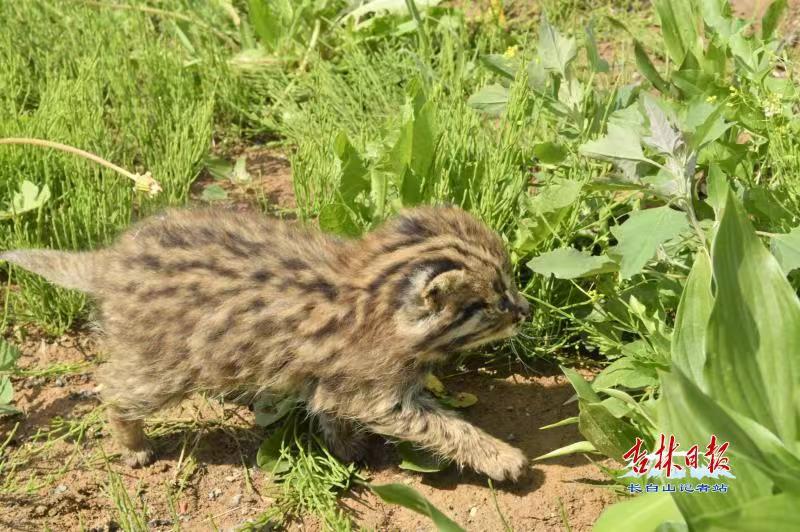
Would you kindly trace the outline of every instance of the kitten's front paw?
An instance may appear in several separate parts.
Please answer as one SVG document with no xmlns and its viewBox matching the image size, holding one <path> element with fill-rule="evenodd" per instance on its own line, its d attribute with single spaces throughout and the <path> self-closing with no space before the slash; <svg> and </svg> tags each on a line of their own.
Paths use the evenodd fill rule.
<svg viewBox="0 0 800 532">
<path fill-rule="evenodd" d="M 346 463 L 360 462 L 363 461 L 367 454 L 367 447 L 365 439 L 361 438 L 355 438 L 351 441 L 346 443 L 344 442 L 333 442 L 333 444 L 329 444 L 329 449 L 337 458 Z"/>
<path fill-rule="evenodd" d="M 485 474 L 494 480 L 501 481 L 508 479 L 515 482 L 521 479 L 528 470 L 529 464 L 529 460 L 521 450 L 505 444 L 497 447 L 496 452 L 486 457 L 485 461 L 474 465 L 475 469 Z"/>
<path fill-rule="evenodd" d="M 125 463 L 132 468 L 140 468 L 151 464 L 154 460 L 155 454 L 152 448 L 149 445 L 140 450 L 134 451 L 130 451 L 125 458 Z"/>
</svg>

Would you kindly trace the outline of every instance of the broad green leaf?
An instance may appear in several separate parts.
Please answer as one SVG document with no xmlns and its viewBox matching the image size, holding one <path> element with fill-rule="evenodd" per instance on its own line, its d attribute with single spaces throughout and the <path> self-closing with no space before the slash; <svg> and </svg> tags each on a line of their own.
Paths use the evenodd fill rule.
<svg viewBox="0 0 800 532">
<path fill-rule="evenodd" d="M 800 369 L 797 354 L 800 350 L 800 302 L 777 261 L 761 243 L 737 198 L 730 192 L 713 245 L 713 262 L 716 297 L 707 332 L 707 359 L 705 376 L 713 396 L 729 407 L 759 422 L 793 445 L 798 440 L 797 409 L 800 404 Z"/>
<path fill-rule="evenodd" d="M 582 106 L 584 99 L 584 93 L 585 87 L 578 79 L 570 78 L 571 79 L 564 80 L 560 83 L 557 96 L 558 101 L 568 109 L 573 110 L 573 112 L 579 112 Z"/>
<path fill-rule="evenodd" d="M 594 403 L 599 403 L 601 400 L 599 396 L 592 387 L 582 376 L 572 369 L 561 365 L 560 368 L 570 382 L 579 398 L 587 402 Z"/>
<path fill-rule="evenodd" d="M 454 395 L 450 395 L 440 398 L 441 403 L 452 408 L 466 408 L 472 406 L 478 402 L 478 399 L 476 395 L 466 392 L 459 392 Z"/>
<path fill-rule="evenodd" d="M 708 95 L 709 89 L 715 87 L 715 78 L 699 68 L 693 69 L 684 69 L 672 73 L 670 79 L 671 83 L 683 93 L 683 100 L 692 99 L 692 98 L 704 100 Z"/>
<path fill-rule="evenodd" d="M 629 357 L 624 356 L 613 362 L 601 371 L 591 383 L 594 389 L 605 388 L 612 388 L 618 386 L 635 389 L 657 384 L 657 379 L 654 370 L 648 370 L 638 365 Z"/>
<path fill-rule="evenodd" d="M 434 374 L 429 372 L 425 375 L 424 382 L 424 387 L 433 394 L 437 397 L 444 397 L 447 395 L 447 391 L 444 385 L 439 378 L 434 375 Z"/>
<path fill-rule="evenodd" d="M 369 190 L 370 186 L 370 181 L 367 170 L 358 152 L 352 145 L 347 137 L 346 133 L 342 131 L 336 138 L 334 145 L 336 153 L 341 165 L 341 178 L 339 186 L 339 193 L 346 204 L 350 205 L 360 192 Z"/>
<path fill-rule="evenodd" d="M 634 40 L 634 56 L 635 62 L 639 71 L 651 84 L 663 94 L 669 94 L 669 85 L 663 78 L 653 64 L 643 46 L 638 40 Z"/>
<path fill-rule="evenodd" d="M 675 500 L 691 525 L 702 516 L 724 511 L 758 497 L 772 493 L 774 483 L 796 493 L 798 488 L 797 471 L 800 467 L 796 458 L 790 454 L 775 436 L 752 420 L 742 424 L 743 416 L 734 417 L 713 399 L 704 393 L 678 370 L 674 367 L 670 374 L 662 374 L 662 398 L 659 402 L 659 415 L 660 429 L 667 434 L 673 434 L 680 446 L 677 451 L 686 450 L 695 443 L 702 448 L 706 446 L 712 434 L 716 436 L 719 443 L 730 442 L 726 455 L 730 459 L 731 473 L 737 478 L 726 478 L 725 482 L 731 486 L 725 497 L 710 497 L 701 501 L 691 497 L 676 496 Z"/>
<path fill-rule="evenodd" d="M 729 188 L 727 180 L 718 164 L 711 164 L 709 167 L 709 172 L 707 180 L 707 189 L 708 195 L 706 202 L 711 205 L 717 215 L 718 219 L 727 199 Z"/>
<path fill-rule="evenodd" d="M 733 20 L 730 15 L 729 0 L 700 0 L 698 7 L 703 17 L 705 24 L 712 30 L 723 45 L 727 45 L 731 35 L 734 31 Z"/>
<path fill-rule="evenodd" d="M 319 216 L 319 223 L 322 230 L 332 233 L 347 236 L 359 236 L 362 230 L 354 220 L 352 212 L 344 205 L 340 203 L 332 203 L 324 206 L 321 210 Z"/>
<path fill-rule="evenodd" d="M 621 159 L 639 161 L 649 161 L 644 155 L 641 148 L 640 138 L 636 131 L 613 124 L 609 124 L 607 135 L 596 140 L 589 141 L 580 146 L 580 152 L 587 156 L 606 159 Z"/>
<path fill-rule="evenodd" d="M 593 532 L 634 532 L 655 531 L 660 524 L 670 522 L 685 523 L 672 497 L 666 493 L 654 493 L 636 496 L 613 505 L 604 510 L 594 525 Z"/>
<path fill-rule="evenodd" d="M 538 251 L 541 244 L 559 232 L 562 223 L 573 211 L 573 207 L 579 199 L 583 185 L 580 181 L 564 179 L 555 179 L 538 188 L 536 194 L 524 197 L 526 210 L 529 216 L 520 220 L 515 233 L 514 248 L 520 255 L 527 255 Z"/>
<path fill-rule="evenodd" d="M 236 185 L 244 185 L 252 181 L 252 177 L 247 170 L 246 165 L 246 156 L 241 156 L 237 158 L 230 175 L 230 181 Z"/>
<path fill-rule="evenodd" d="M 386 484 L 380 485 L 368 484 L 369 488 L 384 501 L 390 504 L 396 504 L 412 510 L 431 519 L 439 532 L 465 532 L 460 526 L 446 516 L 417 491 L 410 487 L 402 484 Z"/>
<path fill-rule="evenodd" d="M 504 111 L 508 104 L 510 95 L 509 89 L 498 84 L 492 84 L 482 88 L 468 99 L 467 104 L 474 108 L 484 112 L 493 117 L 500 116 Z"/>
<path fill-rule="evenodd" d="M 676 151 L 682 140 L 680 132 L 674 127 L 664 111 L 660 106 L 657 100 L 651 95 L 644 93 L 642 97 L 642 102 L 645 113 L 649 120 L 650 136 L 643 138 L 644 142 L 664 154 L 672 155 L 676 155 Z"/>
<path fill-rule="evenodd" d="M 781 266 L 785 274 L 787 274 L 795 269 L 800 268 L 800 227 L 796 227 L 786 234 L 777 234 L 772 236 L 771 241 L 771 251 Z"/>
<path fill-rule="evenodd" d="M 288 27 L 284 25 L 284 14 L 287 9 L 291 9 L 287 4 L 286 0 L 274 1 L 276 0 L 249 0 L 249 7 L 250 21 L 261 43 L 268 49 L 272 51 L 276 49 L 284 34 L 288 31 Z"/>
<path fill-rule="evenodd" d="M 758 45 L 740 32 L 731 36 L 729 44 L 730 49 L 736 61 L 737 66 L 744 67 L 741 74 L 751 77 L 760 77 L 756 75 L 760 65 L 759 60 L 759 56 Z"/>
<path fill-rule="evenodd" d="M 704 367 L 706 359 L 706 331 L 714 300 L 711 290 L 712 275 L 710 258 L 704 248 L 696 253 L 695 261 L 686 283 L 677 311 L 671 348 L 672 365 L 678 368 L 698 386 L 703 391 L 707 390 L 704 374 Z"/>
<path fill-rule="evenodd" d="M 689 226 L 686 215 L 667 206 L 633 212 L 623 224 L 611 228 L 612 233 L 619 243 L 610 251 L 610 255 L 619 261 L 621 278 L 627 279 L 640 272 L 648 261 L 656 254 L 658 246 L 671 239 L 676 237 Z"/>
<path fill-rule="evenodd" d="M 580 433 L 600 452 L 618 462 L 622 462 L 622 457 L 630 448 L 638 434 L 637 430 L 629 423 L 615 417 L 602 403 L 591 403 L 581 399 L 579 403 L 579 421 L 578 425 Z"/>
<path fill-rule="evenodd" d="M 273 475 L 278 475 L 287 471 L 291 466 L 288 460 L 284 459 L 282 454 L 284 450 L 284 439 L 286 435 L 286 428 L 283 426 L 276 430 L 267 438 L 263 440 L 257 452 L 256 461 L 259 468 Z"/>
<path fill-rule="evenodd" d="M 388 173 L 378 168 L 372 168 L 370 172 L 370 196 L 373 207 L 373 220 L 383 220 L 387 201 L 388 188 L 390 181 Z"/>
<path fill-rule="evenodd" d="M 572 416 L 551 424 L 546 425 L 538 428 L 541 430 L 546 430 L 558 427 L 570 425 L 575 424 L 579 421 L 577 416 Z M 583 443 L 588 443 L 587 441 Z"/>
<path fill-rule="evenodd" d="M 724 105 L 720 104 L 713 105 L 703 100 L 692 101 L 686 111 L 685 124 L 689 132 L 689 144 L 694 150 L 698 150 L 722 136 L 732 125 L 724 120 Z"/>
<path fill-rule="evenodd" d="M 22 413 L 22 411 L 8 404 L 4 404 L 0 403 L 0 417 L 4 416 L 8 416 L 17 415 Z"/>
<path fill-rule="evenodd" d="M 762 19 L 761 30 L 761 37 L 765 42 L 771 39 L 787 6 L 787 0 L 773 0 L 770 3 Z"/>
<path fill-rule="evenodd" d="M 20 214 L 38 209 L 48 201 L 51 195 L 49 188 L 46 184 L 40 189 L 37 185 L 25 179 L 20 186 L 19 191 L 15 192 L 13 195 L 7 211 L 0 211 L 0 220 L 11 218 Z"/>
<path fill-rule="evenodd" d="M 427 177 L 434 159 L 438 130 L 437 132 L 436 114 L 433 101 L 426 100 L 423 92 L 419 91 L 414 97 L 413 147 L 409 166 L 420 177 Z"/>
<path fill-rule="evenodd" d="M 216 181 L 222 181 L 227 180 L 233 171 L 233 167 L 228 160 L 220 157 L 208 157 L 206 160 L 206 169 Z"/>
<path fill-rule="evenodd" d="M 582 252 L 572 248 L 562 248 L 542 254 L 530 260 L 526 265 L 535 272 L 544 275 L 552 275 L 561 279 L 572 279 L 582 277 L 593 276 L 616 271 L 618 266 L 613 260 L 606 256 L 593 256 L 586 252 Z"/>
<path fill-rule="evenodd" d="M 625 107 L 615 111 L 608 117 L 609 128 L 611 125 L 618 126 L 622 129 L 629 129 L 633 131 L 640 137 L 648 132 L 648 129 L 645 122 L 645 118 L 640 109 L 639 103 L 633 103 Z"/>
<path fill-rule="evenodd" d="M 0 404 L 8 404 L 12 401 L 14 393 L 12 384 L 10 378 L 4 375 L 0 377 Z"/>
<path fill-rule="evenodd" d="M 433 102 L 426 100 L 424 92 L 420 89 L 412 89 L 412 94 L 408 99 L 405 106 L 406 119 L 400 127 L 398 138 L 388 155 L 390 167 L 394 174 L 396 184 L 399 188 L 402 202 L 407 206 L 418 204 L 422 201 L 424 181 L 428 176 L 435 154 L 437 131 Z"/>
<path fill-rule="evenodd" d="M 619 398 L 612 397 L 608 397 L 600 403 L 603 407 L 607 409 L 615 418 L 620 419 L 630 414 L 630 413 L 634 406 Z"/>
<path fill-rule="evenodd" d="M 698 21 L 692 5 L 692 0 L 656 0 L 654 4 L 661 26 L 663 39 L 668 54 L 676 65 L 682 65 L 688 53 L 693 53 L 697 49 L 698 37 Z"/>
<path fill-rule="evenodd" d="M 597 452 L 593 444 L 588 441 L 580 441 L 565 446 L 535 458 L 532 460 L 537 461 L 578 453 L 592 453 Z M 554 424 L 552 427 L 559 426 Z M 574 418 L 576 422 L 578 418 Z"/>
<path fill-rule="evenodd" d="M 413 206 L 422 202 L 423 198 L 423 193 L 424 181 L 423 176 L 413 171 L 410 167 L 406 167 L 401 176 L 400 183 L 400 197 L 403 206 Z"/>
<path fill-rule="evenodd" d="M 591 66 L 593 71 L 599 73 L 604 72 L 608 72 L 609 68 L 608 62 L 601 58 L 598 52 L 597 45 L 594 34 L 593 25 L 591 22 L 585 27 L 586 37 L 586 42 L 585 40 L 587 57 Z"/>
<path fill-rule="evenodd" d="M 749 532 L 757 530 L 772 531 L 781 531 L 800 530 L 800 496 L 784 493 L 764 497 L 744 503 L 725 512 L 704 517 L 697 520 L 697 529 L 711 532 L 734 531 Z"/>
<path fill-rule="evenodd" d="M 649 191 L 655 195 L 668 201 L 679 198 L 686 198 L 688 185 L 684 176 L 684 171 L 679 165 L 679 160 L 669 155 L 668 158 L 666 168 L 660 168 L 656 174 L 652 174 L 641 178 L 641 182 L 647 186 Z"/>
<path fill-rule="evenodd" d="M 537 194 L 531 197 L 527 206 L 530 213 L 536 215 L 542 215 L 550 213 L 556 213 L 565 208 L 573 205 L 578 200 L 583 185 L 580 181 L 565 179 L 555 179 L 543 186 L 539 188 Z"/>
<path fill-rule="evenodd" d="M 2 338 L 0 338 L 0 371 L 10 371 L 13 369 L 14 365 L 21 355 L 20 350 L 14 345 Z"/>
<path fill-rule="evenodd" d="M 211 184 L 204 188 L 201 194 L 201 199 L 209 202 L 218 201 L 227 199 L 228 195 L 227 191 L 218 184 Z"/>
<path fill-rule="evenodd" d="M 530 61 L 526 67 L 529 88 L 536 93 L 543 95 L 547 93 L 548 83 L 550 76 L 548 71 L 545 67 L 541 57 L 537 55 Z"/>
<path fill-rule="evenodd" d="M 542 162 L 546 164 L 559 164 L 565 159 L 568 154 L 567 149 L 562 145 L 555 142 L 548 142 L 550 141 L 537 144 L 534 146 L 533 151 L 534 155 Z"/>
<path fill-rule="evenodd" d="M 481 57 L 481 61 L 491 70 L 509 80 L 515 79 L 516 73 L 519 68 L 519 61 L 514 58 L 509 58 L 502 54 L 488 54 Z"/>
<path fill-rule="evenodd" d="M 253 404 L 253 409 L 255 416 L 255 423 L 262 427 L 267 427 L 284 418 L 297 404 L 297 399 L 292 396 L 283 397 L 268 395 L 261 398 Z"/>
<path fill-rule="evenodd" d="M 425 473 L 438 472 L 445 468 L 450 464 L 445 460 L 443 460 L 419 448 L 408 442 L 399 442 L 396 447 L 398 454 L 402 460 L 398 467 L 402 469 Z"/>
<path fill-rule="evenodd" d="M 570 63 L 575 57 L 577 53 L 577 48 L 575 38 L 566 38 L 555 28 L 549 24 L 547 17 L 543 14 L 540 25 L 539 32 L 539 44 L 537 52 L 545 69 L 557 72 L 563 77 L 567 77 L 567 69 Z"/>
</svg>

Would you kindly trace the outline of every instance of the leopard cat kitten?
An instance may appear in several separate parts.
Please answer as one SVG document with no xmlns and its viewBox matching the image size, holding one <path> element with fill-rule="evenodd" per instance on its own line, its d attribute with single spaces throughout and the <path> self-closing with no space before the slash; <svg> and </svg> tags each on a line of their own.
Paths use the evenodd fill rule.
<svg viewBox="0 0 800 532">
<path fill-rule="evenodd" d="M 449 354 L 513 335 L 529 313 L 529 305 L 513 285 L 508 255 L 499 236 L 471 215 L 456 207 L 424 207 L 407 210 L 358 240 L 347 240 L 260 215 L 213 211 L 173 210 L 133 225 L 112 247 L 94 252 L 72 253 L 43 250 L 19 250 L 0 253 L 0 258 L 42 275 L 58 285 L 87 292 L 98 300 L 106 350 L 111 359 L 99 369 L 103 400 L 108 404 L 112 432 L 129 452 L 131 465 L 145 465 L 154 457 L 143 430 L 144 418 L 198 390 L 251 389 L 300 395 L 333 452 L 344 459 L 356 459 L 364 449 L 365 430 L 411 442 L 496 479 L 518 479 L 529 464 L 524 454 L 443 408 L 423 390 L 423 378 L 433 364 L 444 362 Z"/>
</svg>

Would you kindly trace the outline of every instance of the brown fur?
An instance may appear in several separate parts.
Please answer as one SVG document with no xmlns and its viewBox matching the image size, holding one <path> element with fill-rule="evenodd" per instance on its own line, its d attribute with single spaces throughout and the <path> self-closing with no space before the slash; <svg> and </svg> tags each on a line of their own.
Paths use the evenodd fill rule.
<svg viewBox="0 0 800 532">
<path fill-rule="evenodd" d="M 102 394 L 110 406 L 111 425 L 119 441 L 132 452 L 132 463 L 145 464 L 153 457 L 142 428 L 145 417 L 197 390 L 253 389 L 300 394 L 332 449 L 343 458 L 357 458 L 361 448 L 364 429 L 413 442 L 496 479 L 517 479 L 528 466 L 523 453 L 459 418 L 426 394 L 421 383 L 431 365 L 445 361 L 447 354 L 511 335 L 528 312 L 528 304 L 513 285 L 507 254 L 499 237 L 474 217 L 454 207 L 425 207 L 407 211 L 359 240 L 345 240 L 256 215 L 206 211 L 171 211 L 134 225 L 110 248 L 92 253 L 74 254 L 49 251 L 11 251 L 0 256 L 66 286 L 86 290 L 98 299 L 110 360 L 101 370 Z"/>
</svg>

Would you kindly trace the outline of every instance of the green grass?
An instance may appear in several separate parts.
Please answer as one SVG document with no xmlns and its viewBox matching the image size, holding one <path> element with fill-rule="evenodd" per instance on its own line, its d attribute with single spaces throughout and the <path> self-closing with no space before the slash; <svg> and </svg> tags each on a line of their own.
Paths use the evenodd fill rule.
<svg viewBox="0 0 800 532">
<path fill-rule="evenodd" d="M 236 130 L 245 120 L 234 108 L 239 101 L 237 84 L 226 67 L 229 51 L 223 41 L 199 24 L 184 23 L 132 10 L 125 11 L 73 2 L 4 3 L 0 8 L 5 30 L 0 37 L 0 130 L 6 136 L 43 138 L 83 148 L 130 170 L 152 172 L 164 189 L 154 200 L 133 192 L 130 181 L 77 157 L 39 147 L 1 146 L 0 151 L 0 195 L 9 199 L 25 179 L 49 188 L 53 196 L 43 209 L 3 222 L 0 247 L 49 247 L 67 249 L 97 248 L 107 243 L 131 221 L 169 204 L 184 204 L 190 185 L 202 168 L 215 128 Z M 37 323 L 53 333 L 62 332 L 87 310 L 84 297 L 57 289 L 21 273 L 14 278 L 21 290 L 12 292 L 10 304 L 13 321 Z M 198 5 L 191 16 L 223 29 L 230 25 L 221 9 Z M 175 2 L 171 7 L 184 11 L 182 4 Z"/>
</svg>

